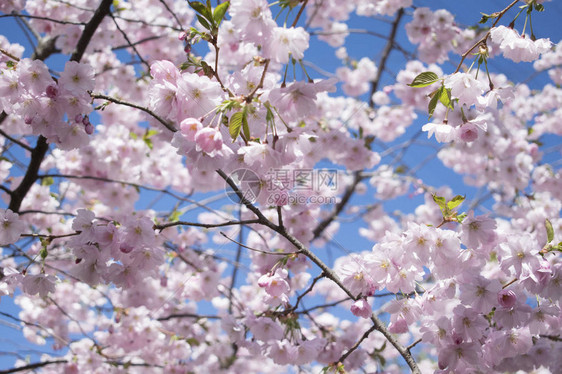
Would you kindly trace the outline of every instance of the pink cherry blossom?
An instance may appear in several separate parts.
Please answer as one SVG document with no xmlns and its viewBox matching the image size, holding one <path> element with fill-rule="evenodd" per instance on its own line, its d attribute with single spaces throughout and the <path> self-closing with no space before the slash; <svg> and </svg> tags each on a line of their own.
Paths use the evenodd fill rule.
<svg viewBox="0 0 562 374">
<path fill-rule="evenodd" d="M 366 299 L 362 298 L 363 299 L 356 300 L 351 307 L 350 310 L 354 315 L 362 318 L 366 318 L 366 319 L 370 318 L 372 314 L 372 310 L 370 305 Z"/>
<path fill-rule="evenodd" d="M 5 210 L 0 208 L 0 245 L 7 245 L 15 243 L 20 237 L 23 232 L 25 231 L 26 227 L 25 223 L 19 219 L 19 215 L 13 212 L 9 209 Z"/>
<path fill-rule="evenodd" d="M 24 292 L 30 295 L 34 295 L 39 294 L 40 297 L 46 297 L 50 293 L 55 292 L 55 283 L 57 279 L 54 275 L 41 274 L 33 275 L 29 274 L 24 277 L 22 281 L 22 285 Z"/>
<path fill-rule="evenodd" d="M 490 36 L 493 42 L 499 45 L 499 47 L 505 57 L 517 62 L 525 61 L 526 62 L 530 62 L 538 59 L 539 55 L 550 50 L 551 46 L 551 43 L 549 39 L 538 39 L 533 41 L 527 36 L 522 36 L 512 28 L 509 28 L 502 25 L 493 28 L 490 32 Z"/>
</svg>

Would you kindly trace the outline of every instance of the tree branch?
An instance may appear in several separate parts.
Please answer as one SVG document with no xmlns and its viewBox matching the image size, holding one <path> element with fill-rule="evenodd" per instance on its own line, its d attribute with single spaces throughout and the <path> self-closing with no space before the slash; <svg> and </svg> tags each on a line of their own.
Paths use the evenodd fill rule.
<svg viewBox="0 0 562 374">
<path fill-rule="evenodd" d="M 0 374 L 8 374 L 23 371 L 32 370 L 40 368 L 48 365 L 59 364 L 63 364 L 69 362 L 66 360 L 58 360 L 54 361 L 47 361 L 35 363 L 10 369 L 4 370 L 0 370 Z"/>
<path fill-rule="evenodd" d="M 103 0 L 99 6 L 94 13 L 93 17 L 90 20 L 86 25 L 78 42 L 74 52 L 69 60 L 79 62 L 81 59 L 87 47 L 97 28 L 100 24 L 105 16 L 110 13 L 110 8 L 112 4 L 112 0 Z"/>
<path fill-rule="evenodd" d="M 19 186 L 12 192 L 9 207 L 14 212 L 18 212 L 21 206 L 23 200 L 35 182 L 38 178 L 38 172 L 41 164 L 49 148 L 46 138 L 41 135 L 38 139 L 35 147 L 31 152 L 30 162 L 26 172 Z M 80 61 L 95 31 L 103 19 L 110 11 L 112 0 L 102 0 L 100 5 L 86 26 L 78 42 L 75 50 L 69 61 Z M 40 41 L 31 59 L 44 60 L 57 49 L 54 48 L 55 38 L 48 38 Z"/>
<path fill-rule="evenodd" d="M 121 100 L 107 95 L 95 93 L 91 93 L 90 96 L 95 99 L 102 99 L 121 105 L 127 106 L 138 109 L 148 114 L 157 120 L 162 124 L 169 130 L 176 133 L 177 129 L 174 126 L 147 108 L 143 107 L 139 105 Z"/>
</svg>

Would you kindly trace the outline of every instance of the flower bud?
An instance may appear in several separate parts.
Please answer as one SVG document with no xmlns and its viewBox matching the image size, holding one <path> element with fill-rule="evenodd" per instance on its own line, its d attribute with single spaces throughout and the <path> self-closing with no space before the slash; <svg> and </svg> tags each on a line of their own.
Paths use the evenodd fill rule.
<svg viewBox="0 0 562 374">
<path fill-rule="evenodd" d="M 517 298 L 516 293 L 511 290 L 504 290 L 506 289 L 499 291 L 498 294 L 497 298 L 500 305 L 505 308 L 510 308 L 514 306 L 516 302 Z"/>
</svg>

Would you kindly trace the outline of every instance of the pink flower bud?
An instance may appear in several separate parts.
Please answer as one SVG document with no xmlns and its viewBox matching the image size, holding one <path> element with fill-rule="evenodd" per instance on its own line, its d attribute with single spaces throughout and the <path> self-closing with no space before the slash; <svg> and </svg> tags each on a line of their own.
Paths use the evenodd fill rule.
<svg viewBox="0 0 562 374">
<path fill-rule="evenodd" d="M 58 95 L 59 91 L 57 86 L 55 85 L 49 85 L 46 89 L 46 94 L 48 98 L 55 99 Z"/>
<path fill-rule="evenodd" d="M 510 308 L 514 306 L 516 302 L 517 298 L 516 293 L 511 290 L 504 290 L 506 289 L 499 291 L 498 294 L 497 298 L 500 305 L 505 308 Z"/>
<path fill-rule="evenodd" d="M 128 243 L 123 243 L 122 245 L 121 243 L 120 250 L 121 252 L 126 254 L 130 253 L 134 249 L 133 246 L 126 244 Z"/>
<path fill-rule="evenodd" d="M 85 132 L 89 135 L 93 134 L 94 130 L 94 126 L 90 123 L 89 123 L 87 124 L 86 124 L 85 128 Z"/>
<path fill-rule="evenodd" d="M 81 114 L 77 114 L 74 119 L 75 122 L 77 123 L 81 123 L 83 119 L 83 116 Z"/>
<path fill-rule="evenodd" d="M 187 37 L 187 33 L 184 31 L 182 31 L 178 36 L 178 40 L 182 41 L 186 39 Z"/>
</svg>

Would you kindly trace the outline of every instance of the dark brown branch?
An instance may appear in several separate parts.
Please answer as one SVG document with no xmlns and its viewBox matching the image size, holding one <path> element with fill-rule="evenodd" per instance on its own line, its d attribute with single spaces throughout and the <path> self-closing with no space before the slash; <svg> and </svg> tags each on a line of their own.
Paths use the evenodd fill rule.
<svg viewBox="0 0 562 374">
<path fill-rule="evenodd" d="M 68 362 L 67 360 L 58 360 L 54 361 L 47 361 L 35 363 L 10 369 L 4 370 L 0 370 L 0 374 L 8 374 L 23 371 L 32 370 L 40 368 L 48 365 L 59 364 L 64 364 Z"/>
<path fill-rule="evenodd" d="M 23 200 L 35 182 L 38 178 L 38 172 L 41 164 L 49 148 L 46 138 L 41 135 L 38 139 L 35 147 L 31 152 L 31 158 L 26 172 L 19 186 L 12 192 L 9 208 L 14 212 L 18 212 L 21 206 Z M 69 61 L 80 61 L 95 31 L 103 19 L 110 11 L 112 0 L 102 0 L 100 5 L 86 26 L 78 42 L 75 50 Z M 55 38 L 49 38 L 40 41 L 32 57 L 34 59 L 44 60 L 57 49 L 54 48 Z"/>
<path fill-rule="evenodd" d="M 25 149 L 30 152 L 34 149 L 33 148 L 26 144 L 12 137 L 0 129 L 0 134 L 13 143 Z M 0 123 L 4 120 L 2 119 L 8 116 L 3 111 L 0 115 Z"/>
<path fill-rule="evenodd" d="M 198 320 L 201 319 L 219 319 L 222 317 L 211 315 L 201 315 L 189 313 L 179 313 L 177 314 L 172 314 L 165 317 L 161 317 L 156 319 L 159 321 L 167 321 L 172 319 L 187 318 L 194 318 Z"/>
<path fill-rule="evenodd" d="M 9 207 L 13 212 L 18 212 L 21 206 L 23 200 L 37 179 L 39 168 L 49 148 L 46 137 L 40 136 L 37 141 L 35 148 L 31 152 L 31 158 L 26 173 L 19 186 L 12 192 Z"/>
<path fill-rule="evenodd" d="M 90 20 L 86 25 L 78 42 L 75 50 L 70 59 L 70 61 L 74 61 L 79 62 L 81 59 L 87 47 L 97 28 L 100 24 L 105 16 L 110 13 L 110 8 L 112 4 L 112 0 L 102 0 L 101 4 L 95 11 L 93 16 Z"/>
<path fill-rule="evenodd" d="M 395 40 L 399 24 L 401 19 L 404 13 L 403 7 L 398 12 L 394 20 L 390 34 L 387 42 L 383 50 L 381 58 L 379 64 L 376 77 L 371 86 L 371 90 L 369 98 L 369 107 L 374 108 L 373 95 L 377 90 L 384 70 L 390 54 L 395 45 Z"/>
</svg>

